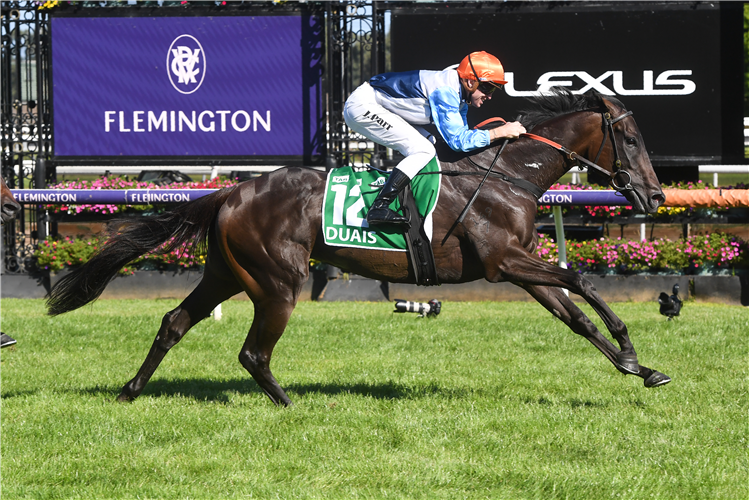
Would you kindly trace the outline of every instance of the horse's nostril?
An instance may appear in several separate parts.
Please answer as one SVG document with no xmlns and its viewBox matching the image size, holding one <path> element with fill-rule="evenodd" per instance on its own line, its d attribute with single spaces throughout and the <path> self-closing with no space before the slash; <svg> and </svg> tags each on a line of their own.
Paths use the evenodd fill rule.
<svg viewBox="0 0 749 500">
<path fill-rule="evenodd" d="M 658 203 L 659 205 L 665 202 L 665 195 L 661 194 L 656 194 L 652 196 L 652 200 Z"/>
</svg>

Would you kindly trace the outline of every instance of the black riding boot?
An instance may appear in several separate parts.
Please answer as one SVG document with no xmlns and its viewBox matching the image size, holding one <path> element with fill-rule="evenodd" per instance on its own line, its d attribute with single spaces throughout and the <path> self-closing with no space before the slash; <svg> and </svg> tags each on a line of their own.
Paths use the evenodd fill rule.
<svg viewBox="0 0 749 500">
<path fill-rule="evenodd" d="M 393 225 L 409 227 L 409 220 L 389 208 L 389 205 L 396 199 L 398 195 L 410 182 L 410 178 L 400 170 L 394 169 L 380 191 L 372 206 L 367 214 L 366 219 L 370 226 L 387 225 Z"/>
</svg>

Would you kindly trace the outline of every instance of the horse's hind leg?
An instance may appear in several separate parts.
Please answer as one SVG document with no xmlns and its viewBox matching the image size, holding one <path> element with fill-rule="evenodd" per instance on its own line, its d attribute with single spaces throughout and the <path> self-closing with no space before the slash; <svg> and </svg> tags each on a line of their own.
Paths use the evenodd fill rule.
<svg viewBox="0 0 749 500">
<path fill-rule="evenodd" d="M 549 311 L 565 323 L 570 329 L 587 339 L 603 353 L 619 371 L 626 374 L 631 372 L 622 369 L 618 361 L 619 350 L 607 339 L 602 335 L 586 315 L 563 293 L 561 289 L 543 286 L 522 285 L 524 289 Z M 643 378 L 646 387 L 653 387 L 667 384 L 671 379 L 666 375 L 638 364 L 639 369 L 637 375 Z"/>
<path fill-rule="evenodd" d="M 161 326 L 145 360 L 135 377 L 124 386 L 121 393 L 118 397 L 118 401 L 130 401 L 138 397 L 169 350 L 180 341 L 190 328 L 209 315 L 217 305 L 243 290 L 233 277 L 228 279 L 221 279 L 206 266 L 203 278 L 194 291 L 175 309 L 167 313 L 163 318 Z"/>
<path fill-rule="evenodd" d="M 296 303 L 293 299 L 272 298 L 255 301 L 255 311 L 253 321 L 248 335 L 239 355 L 239 360 L 242 365 L 250 374 L 274 404 L 288 406 L 293 403 L 280 386 L 270 370 L 270 363 L 272 352 L 277 342 L 283 333 Z"/>
<path fill-rule="evenodd" d="M 293 404 L 270 371 L 270 362 L 273 350 L 284 331 L 301 293 L 302 287 L 308 278 L 309 253 L 303 248 L 276 255 L 278 249 L 268 246 L 254 246 L 255 254 L 250 258 L 238 250 L 230 251 L 228 246 L 224 247 L 226 261 L 254 304 L 254 317 L 246 339 L 239 353 L 239 361 L 274 404 L 288 406 Z M 237 255 L 244 260 L 246 268 L 241 266 L 236 257 Z M 266 255 L 275 255 L 275 260 Z M 247 250 L 245 246 L 239 250 Z"/>
</svg>

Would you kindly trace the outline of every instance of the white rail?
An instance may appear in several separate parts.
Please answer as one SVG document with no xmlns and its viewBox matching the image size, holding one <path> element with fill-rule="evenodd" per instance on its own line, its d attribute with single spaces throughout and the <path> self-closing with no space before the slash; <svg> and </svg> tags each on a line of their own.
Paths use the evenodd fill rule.
<svg viewBox="0 0 749 500">
<path fill-rule="evenodd" d="M 718 187 L 718 174 L 725 173 L 741 173 L 749 175 L 749 165 L 699 165 L 698 168 L 699 173 L 713 173 L 713 185 Z M 579 173 L 587 173 L 587 167 L 572 167 L 569 171 L 572 175 L 572 184 L 576 184 L 580 183 Z M 749 178 L 747 180 L 749 183 Z"/>
<path fill-rule="evenodd" d="M 700 173 L 713 173 L 713 185 L 718 187 L 718 174 L 723 173 L 744 173 L 749 175 L 749 165 L 701 165 L 698 167 Z"/>
</svg>

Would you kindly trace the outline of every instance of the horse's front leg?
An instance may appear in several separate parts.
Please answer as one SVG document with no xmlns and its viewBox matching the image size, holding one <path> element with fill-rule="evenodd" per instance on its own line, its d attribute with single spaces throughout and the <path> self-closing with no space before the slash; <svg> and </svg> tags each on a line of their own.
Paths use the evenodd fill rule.
<svg viewBox="0 0 749 500">
<path fill-rule="evenodd" d="M 626 325 L 614 314 L 597 293 L 592 283 L 577 272 L 557 267 L 544 261 L 535 255 L 518 246 L 506 248 L 503 257 L 498 265 L 500 274 L 503 279 L 521 285 L 538 285 L 565 288 L 581 296 L 593 307 L 604 322 L 614 339 L 619 343 L 620 349 L 616 356 L 619 370 L 632 374 L 638 374 L 639 370 L 637 355 L 629 338 Z"/>
<path fill-rule="evenodd" d="M 617 359 L 618 351 L 614 345 L 602 335 L 586 315 L 563 293 L 561 289 L 543 286 L 522 284 L 521 286 L 543 306 L 562 321 L 572 330 L 587 339 L 603 353 L 616 368 L 626 374 L 631 372 L 622 370 Z M 644 379 L 645 387 L 652 387 L 666 384 L 671 380 L 668 376 L 639 364 L 639 369 L 637 375 Z"/>
<path fill-rule="evenodd" d="M 521 247 L 510 247 L 505 249 L 504 254 L 498 265 L 500 277 L 519 285 L 534 285 L 566 288 L 572 292 L 582 296 L 594 309 L 604 322 L 613 337 L 618 343 L 621 350 L 615 354 L 617 368 L 624 373 L 640 375 L 641 368 L 638 362 L 637 355 L 629 338 L 627 327 L 608 306 L 598 294 L 590 281 L 580 274 L 570 270 L 560 268 L 544 261 L 535 255 L 529 253 Z"/>
</svg>

